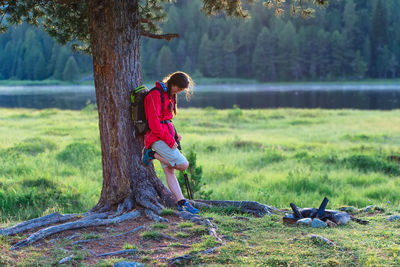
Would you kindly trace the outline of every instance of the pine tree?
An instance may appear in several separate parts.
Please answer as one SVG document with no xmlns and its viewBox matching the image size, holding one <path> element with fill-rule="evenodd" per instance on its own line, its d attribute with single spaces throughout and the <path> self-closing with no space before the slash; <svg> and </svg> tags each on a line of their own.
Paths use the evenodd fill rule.
<svg viewBox="0 0 400 267">
<path fill-rule="evenodd" d="M 351 65 L 353 70 L 352 71 L 352 72 L 357 79 L 362 79 L 366 73 L 368 69 L 367 63 L 366 62 L 362 57 L 360 51 L 357 51 L 355 55 L 355 57 Z"/>
<path fill-rule="evenodd" d="M 53 75 L 54 79 L 61 80 L 63 79 L 63 72 L 65 68 L 67 61 L 71 54 L 67 47 L 59 47 L 61 48 L 57 49 L 59 51 L 57 55 L 56 54 L 56 59 L 54 68 L 54 72 Z"/>
<path fill-rule="evenodd" d="M 199 68 L 201 72 L 204 76 L 210 76 L 211 72 L 210 60 L 212 55 L 211 56 L 212 52 L 210 48 L 211 47 L 209 39 L 207 34 L 205 32 L 202 37 L 200 42 L 198 54 L 198 60 Z"/>
<path fill-rule="evenodd" d="M 273 35 L 267 27 L 263 27 L 258 37 L 256 46 L 254 50 L 253 59 L 253 68 L 255 76 L 258 79 L 262 81 L 269 81 L 277 79 L 276 59 L 277 38 Z"/>
<path fill-rule="evenodd" d="M 297 45 L 296 30 L 292 22 L 288 21 L 282 30 L 279 35 L 278 49 L 279 53 L 279 63 L 277 67 L 279 71 L 279 76 L 281 80 L 290 80 L 292 77 L 292 71 L 294 70 L 297 60 Z"/>
<path fill-rule="evenodd" d="M 179 43 L 177 47 L 175 55 L 176 55 L 175 59 L 176 63 L 176 67 L 179 69 L 182 69 L 183 65 L 184 65 L 187 53 L 186 44 L 185 40 L 181 39 L 180 41 L 179 39 Z"/>
<path fill-rule="evenodd" d="M 35 65 L 34 72 L 34 76 L 33 76 L 35 80 L 43 80 L 48 77 L 46 68 L 45 59 L 42 53 L 39 53 L 38 59 Z"/>
<path fill-rule="evenodd" d="M 382 0 L 378 0 L 374 12 L 372 20 L 372 24 L 370 40 L 371 48 L 371 55 L 369 69 L 371 77 L 379 77 L 382 72 L 378 71 L 384 67 L 379 65 L 385 63 L 378 60 L 378 56 L 384 48 L 384 46 L 388 44 L 387 27 L 387 16 L 385 7 Z"/>
<path fill-rule="evenodd" d="M 356 25 L 357 19 L 356 10 L 356 6 L 353 0 L 347 0 L 345 4 L 345 5 L 343 13 L 343 25 L 344 35 L 348 44 L 347 46 L 352 50 L 355 46 L 355 38 L 357 30 Z"/>
<path fill-rule="evenodd" d="M 63 80 L 68 81 L 74 82 L 75 80 L 76 82 L 79 77 L 79 70 L 76 62 L 73 56 L 70 56 L 68 59 L 63 72 Z"/>
<path fill-rule="evenodd" d="M 343 16 L 343 25 L 344 25 L 342 33 L 345 38 L 344 39 L 345 44 L 342 46 L 344 47 L 343 54 L 343 58 L 344 62 L 353 62 L 357 45 L 355 42 L 356 37 L 358 32 L 356 26 L 357 19 L 356 12 L 356 6 L 353 0 L 347 0 L 344 7 Z M 347 73 L 351 73 L 352 68 L 350 64 L 344 64 L 345 69 L 343 70 Z"/>
<path fill-rule="evenodd" d="M 14 76 L 14 71 L 13 60 L 16 56 L 15 50 L 10 40 L 6 45 L 4 50 L 3 56 L 1 59 L 0 70 L 3 75 L 4 79 L 8 79 Z"/>
<path fill-rule="evenodd" d="M 182 68 L 182 71 L 189 73 L 191 73 L 194 69 L 193 70 L 193 65 L 191 61 L 190 57 L 186 57 L 185 62 Z"/>
<path fill-rule="evenodd" d="M 393 53 L 392 53 L 390 58 L 387 63 L 387 69 L 390 74 L 390 76 L 388 77 L 395 78 L 398 71 L 399 66 L 399 62 L 395 54 Z"/>
<path fill-rule="evenodd" d="M 165 76 L 170 73 L 174 72 L 176 69 L 176 60 L 173 54 L 168 46 L 163 46 L 159 54 L 157 62 L 158 74 L 160 76 Z"/>
<path fill-rule="evenodd" d="M 154 169 L 141 166 L 140 161 L 141 150 L 143 146 L 143 138 L 136 138 L 132 135 L 133 125 L 130 114 L 130 105 L 129 90 L 142 83 L 142 76 L 140 66 L 140 36 L 163 39 L 170 39 L 177 36 L 173 34 L 158 35 L 159 24 L 166 16 L 161 0 L 148 1 L 128 0 L 119 1 L 91 0 L 79 2 L 66 0 L 62 1 L 6 1 L 0 2 L 2 12 L 6 9 L 8 22 L 18 23 L 23 19 L 36 26 L 41 23 L 46 31 L 62 44 L 76 42 L 74 47 L 83 51 L 90 52 L 93 58 L 93 65 L 97 103 L 99 118 L 100 141 L 102 151 L 103 185 L 98 204 L 91 210 L 95 212 L 105 212 L 118 209 L 119 214 L 127 210 L 131 210 L 134 205 L 143 207 L 150 218 L 157 218 L 156 213 L 161 213 L 162 207 L 161 203 L 170 206 L 175 205 L 172 195 L 156 177 Z M 227 16 L 247 17 L 242 1 L 215 1 L 203 0 L 203 10 L 208 14 L 219 14 L 223 11 Z M 6 30 L 8 26 L 0 25 L 0 31 Z M 317 4 L 325 4 L 325 0 L 317 0 Z M 254 1 L 248 1 L 249 5 Z"/>
<path fill-rule="evenodd" d="M 344 39 L 341 33 L 337 31 L 334 31 L 331 36 L 330 38 L 331 54 L 330 56 L 329 73 L 333 75 L 333 77 L 340 77 L 343 73 L 343 49 Z"/>
</svg>

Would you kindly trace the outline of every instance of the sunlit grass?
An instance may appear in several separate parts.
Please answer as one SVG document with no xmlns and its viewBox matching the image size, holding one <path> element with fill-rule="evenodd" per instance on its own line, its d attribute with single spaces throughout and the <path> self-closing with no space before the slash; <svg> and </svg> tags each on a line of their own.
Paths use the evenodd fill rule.
<svg viewBox="0 0 400 267">
<path fill-rule="evenodd" d="M 216 110 L 212 108 L 200 109 L 180 109 L 175 120 L 176 127 L 183 137 L 182 143 L 183 153 L 193 150 L 197 153 L 197 162 L 203 169 L 204 190 L 212 190 L 211 199 L 253 200 L 279 207 L 288 207 L 289 202 L 294 202 L 299 206 L 317 206 L 325 195 L 330 199 L 329 208 L 345 205 L 363 206 L 374 204 L 396 209 L 400 203 L 400 149 L 400 111 L 321 110 L 292 109 L 242 110 L 238 108 L 227 110 Z M 56 210 L 68 213 L 86 211 L 95 205 L 101 191 L 102 177 L 97 112 L 89 107 L 82 111 L 7 109 L 0 109 L 0 208 L 2 222 L 12 222 L 36 217 Z M 156 173 L 165 181 L 160 164 L 155 162 Z"/>
</svg>

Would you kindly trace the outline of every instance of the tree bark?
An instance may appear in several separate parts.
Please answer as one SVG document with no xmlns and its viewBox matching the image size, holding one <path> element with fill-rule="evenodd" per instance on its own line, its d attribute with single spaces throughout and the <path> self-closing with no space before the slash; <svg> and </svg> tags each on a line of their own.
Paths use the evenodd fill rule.
<svg viewBox="0 0 400 267">
<path fill-rule="evenodd" d="M 156 176 L 153 168 L 145 168 L 141 163 L 141 150 L 143 146 L 143 138 L 135 138 L 130 111 L 130 90 L 143 83 L 140 68 L 140 20 L 138 0 L 88 0 L 88 10 L 90 41 L 92 52 L 97 105 L 98 107 L 100 136 L 102 153 L 103 185 L 99 203 L 92 209 L 96 211 L 114 209 L 119 204 L 123 203 L 128 198 L 132 198 L 137 204 L 157 212 L 162 209 L 156 198 L 160 197 L 167 206 L 173 204 L 172 195 Z"/>
</svg>

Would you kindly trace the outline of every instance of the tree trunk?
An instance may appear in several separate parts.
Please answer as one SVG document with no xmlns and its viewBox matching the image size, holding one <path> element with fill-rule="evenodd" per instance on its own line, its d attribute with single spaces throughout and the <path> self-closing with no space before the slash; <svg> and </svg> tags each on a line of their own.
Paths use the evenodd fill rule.
<svg viewBox="0 0 400 267">
<path fill-rule="evenodd" d="M 103 185 L 99 203 L 92 209 L 96 211 L 114 209 L 118 204 L 127 203 L 126 200 L 133 199 L 137 204 L 157 212 L 162 210 L 157 197 L 160 197 L 167 206 L 173 203 L 172 195 L 156 176 L 153 168 L 144 168 L 141 163 L 141 150 L 143 146 L 143 138 L 135 138 L 133 131 L 133 124 L 130 112 L 130 90 L 143 83 L 140 68 L 140 19 L 138 5 L 138 0 L 88 0 L 90 41 L 92 52 L 96 93 L 96 99 L 98 108 L 103 172 Z"/>
</svg>

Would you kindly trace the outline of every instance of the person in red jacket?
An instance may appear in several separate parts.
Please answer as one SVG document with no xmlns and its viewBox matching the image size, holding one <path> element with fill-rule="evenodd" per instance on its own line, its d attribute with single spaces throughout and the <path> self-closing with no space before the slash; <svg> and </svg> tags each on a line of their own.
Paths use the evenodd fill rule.
<svg viewBox="0 0 400 267">
<path fill-rule="evenodd" d="M 146 118 L 149 126 L 149 130 L 145 136 L 145 147 L 142 152 L 142 161 L 144 165 L 149 166 L 151 161 L 155 159 L 159 160 L 164 171 L 169 188 L 173 194 L 177 202 L 178 210 L 182 210 L 194 213 L 200 212 L 195 208 L 183 197 L 181 189 L 175 175 L 175 169 L 182 171 L 186 170 L 190 164 L 178 148 L 178 142 L 183 138 L 176 131 L 171 120 L 177 113 L 177 95 L 185 90 L 186 98 L 190 98 L 194 84 L 190 76 L 183 72 L 174 72 L 166 77 L 161 81 L 156 81 L 156 90 L 152 89 L 145 98 L 144 102 Z"/>
</svg>

